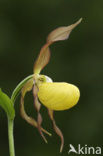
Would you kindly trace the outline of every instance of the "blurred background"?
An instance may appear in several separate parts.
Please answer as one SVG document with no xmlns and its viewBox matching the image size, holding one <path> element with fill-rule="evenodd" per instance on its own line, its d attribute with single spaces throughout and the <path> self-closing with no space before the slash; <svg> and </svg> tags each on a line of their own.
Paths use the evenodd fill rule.
<svg viewBox="0 0 103 156">
<path fill-rule="evenodd" d="M 68 156 L 69 144 L 73 144 L 77 148 L 78 144 L 98 147 L 103 145 L 103 90 L 103 18 L 103 0 L 85 0 L 87 1 L 79 0 L 34 0 L 36 1 L 28 0 L 14 0 L 0 0 L 0 88 L 10 96 L 13 90 L 19 82 L 29 75 L 32 74 L 34 62 L 41 48 L 45 43 L 47 35 L 53 30 L 60 26 L 66 26 L 75 23 L 80 17 L 84 18 L 81 24 L 73 30 L 68 40 L 56 43 L 51 46 L 51 59 L 49 63 L 41 73 L 51 77 L 55 81 L 72 83 L 80 87 L 81 95 L 79 103 L 73 108 L 67 111 L 55 112 L 55 119 L 57 124 L 64 134 L 65 144 L 63 152 L 61 155 Z M 45 144 L 41 137 L 36 129 L 26 123 L 20 116 L 19 110 L 20 96 L 15 103 L 16 114 L 14 132 L 16 156 L 59 156 L 60 139 L 53 130 L 52 125 L 45 107 L 43 105 L 41 111 L 43 118 L 43 127 L 52 133 L 52 137 L 47 136 L 48 144 Z M 9 156 L 7 132 L 7 120 L 4 112 L 0 107 L 0 156 Z M 32 93 L 28 93 L 25 99 L 25 106 L 28 114 L 36 119 L 36 111 L 34 110 Z"/>
</svg>

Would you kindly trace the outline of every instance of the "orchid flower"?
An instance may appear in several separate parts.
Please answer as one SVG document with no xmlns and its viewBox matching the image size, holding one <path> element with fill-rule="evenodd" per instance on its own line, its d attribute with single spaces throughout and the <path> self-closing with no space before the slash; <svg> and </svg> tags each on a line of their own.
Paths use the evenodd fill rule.
<svg viewBox="0 0 103 156">
<path fill-rule="evenodd" d="M 78 101 L 80 96 L 80 92 L 78 88 L 75 85 L 63 82 L 53 82 L 53 80 L 49 77 L 45 75 L 42 75 L 40 74 L 42 70 L 48 63 L 50 59 L 50 46 L 55 42 L 68 39 L 71 32 L 77 25 L 81 22 L 82 18 L 75 23 L 69 26 L 61 27 L 58 28 L 53 31 L 49 34 L 47 38 L 46 43 L 41 49 L 38 57 L 34 65 L 34 71 L 33 75 L 25 84 L 22 88 L 21 93 L 21 100 L 20 109 L 21 115 L 28 123 L 37 128 L 40 134 L 46 143 L 47 143 L 47 141 L 44 135 L 44 133 L 48 134 L 50 136 L 52 135 L 42 127 L 42 117 L 40 113 L 41 104 L 42 104 L 47 108 L 49 116 L 53 124 L 53 127 L 58 136 L 60 137 L 61 141 L 60 152 L 62 152 L 64 143 L 64 140 L 63 135 L 61 131 L 56 124 L 55 120 L 54 119 L 54 113 L 52 112 L 57 111 L 66 110 L 72 107 L 77 104 Z M 31 117 L 27 115 L 27 114 L 24 107 L 24 98 L 27 92 L 32 90 L 34 99 L 34 105 L 37 112 L 37 121 Z"/>
</svg>

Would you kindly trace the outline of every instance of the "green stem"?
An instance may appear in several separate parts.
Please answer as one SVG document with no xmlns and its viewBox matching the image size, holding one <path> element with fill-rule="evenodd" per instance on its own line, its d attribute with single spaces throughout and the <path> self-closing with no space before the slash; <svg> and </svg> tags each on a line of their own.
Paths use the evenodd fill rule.
<svg viewBox="0 0 103 156">
<path fill-rule="evenodd" d="M 10 156 L 15 156 L 14 142 L 13 131 L 13 120 L 9 119 L 8 120 L 8 132 L 9 144 L 9 148 Z"/>
<path fill-rule="evenodd" d="M 8 134 L 9 144 L 9 148 L 10 156 L 15 156 L 14 139 L 13 132 L 14 118 L 13 120 L 9 119 L 9 116 L 8 118 Z M 24 85 L 28 80 L 33 78 L 33 75 L 31 75 L 27 77 L 22 81 L 20 82 L 14 90 L 12 94 L 11 99 L 13 103 L 14 106 L 15 101 L 21 90 Z"/>
</svg>

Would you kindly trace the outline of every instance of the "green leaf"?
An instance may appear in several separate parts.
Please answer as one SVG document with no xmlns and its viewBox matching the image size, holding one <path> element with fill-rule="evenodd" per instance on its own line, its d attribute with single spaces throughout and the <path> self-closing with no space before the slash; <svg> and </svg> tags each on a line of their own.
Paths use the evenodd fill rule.
<svg viewBox="0 0 103 156">
<path fill-rule="evenodd" d="M 4 110 L 9 118 L 13 120 L 15 116 L 15 110 L 14 109 L 12 100 L 4 93 L 3 93 L 1 89 L 0 90 L 0 105 Z"/>
</svg>

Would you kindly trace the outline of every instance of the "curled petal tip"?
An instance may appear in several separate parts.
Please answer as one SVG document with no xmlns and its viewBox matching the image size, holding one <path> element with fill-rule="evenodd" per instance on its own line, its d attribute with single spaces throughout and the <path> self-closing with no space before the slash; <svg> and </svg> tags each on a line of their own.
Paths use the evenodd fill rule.
<svg viewBox="0 0 103 156">
<path fill-rule="evenodd" d="M 82 16 L 78 21 L 79 24 L 83 19 Z"/>
<path fill-rule="evenodd" d="M 47 143 L 49 142 L 47 140 L 44 136 L 44 134 L 42 137 L 46 144 Z"/>
<path fill-rule="evenodd" d="M 46 143 L 48 144 L 48 141 L 46 139 L 45 142 Z"/>
<path fill-rule="evenodd" d="M 50 136 L 52 136 L 52 134 L 46 130 L 41 127 L 41 130 L 46 134 Z"/>
<path fill-rule="evenodd" d="M 60 148 L 60 153 L 62 153 L 63 148 Z"/>
</svg>

